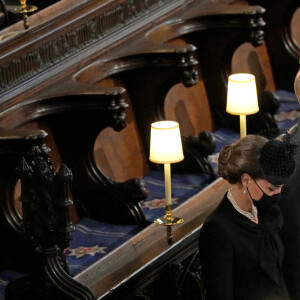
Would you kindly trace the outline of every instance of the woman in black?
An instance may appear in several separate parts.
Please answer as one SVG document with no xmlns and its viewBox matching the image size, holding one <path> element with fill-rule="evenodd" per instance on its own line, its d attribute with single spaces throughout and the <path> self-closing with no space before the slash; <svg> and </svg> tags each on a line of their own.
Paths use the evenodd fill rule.
<svg viewBox="0 0 300 300">
<path fill-rule="evenodd" d="M 231 183 L 231 187 L 218 207 L 206 220 L 200 232 L 200 258 L 203 271 L 203 276 L 207 295 L 206 300 L 285 300 L 289 299 L 285 284 L 282 278 L 281 266 L 283 254 L 283 247 L 278 232 L 283 224 L 283 220 L 278 205 L 282 186 L 293 172 L 294 168 L 294 161 L 288 143 L 277 140 L 269 141 L 263 137 L 254 135 L 249 135 L 234 144 L 223 148 L 219 155 L 219 175 Z"/>
</svg>

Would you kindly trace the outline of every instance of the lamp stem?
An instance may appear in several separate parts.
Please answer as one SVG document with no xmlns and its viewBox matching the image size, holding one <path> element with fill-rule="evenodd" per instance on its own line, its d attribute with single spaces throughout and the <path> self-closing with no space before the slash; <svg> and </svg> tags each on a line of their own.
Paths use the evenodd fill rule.
<svg viewBox="0 0 300 300">
<path fill-rule="evenodd" d="M 242 138 L 246 136 L 247 135 L 246 122 L 246 115 L 242 114 L 244 115 L 240 115 L 240 137 Z"/>
<path fill-rule="evenodd" d="M 172 214 L 171 205 L 166 205 L 165 212 L 166 210 L 166 218 L 167 224 L 172 224 Z M 169 245 L 172 244 L 173 240 L 172 233 L 172 226 L 170 225 L 165 226 L 167 227 L 167 241 Z"/>
<path fill-rule="evenodd" d="M 172 202 L 171 191 L 171 168 L 170 164 L 164 164 L 165 187 L 165 199 L 166 213 L 166 217 L 167 223 L 171 224 L 172 213 L 171 206 Z M 167 225 L 167 240 L 168 244 L 172 244 L 172 229 L 170 225 Z"/>
<path fill-rule="evenodd" d="M 171 169 L 170 164 L 166 163 L 165 165 L 164 163 L 164 167 L 165 185 L 165 205 L 167 206 L 171 206 L 172 202 L 171 193 Z"/>
</svg>

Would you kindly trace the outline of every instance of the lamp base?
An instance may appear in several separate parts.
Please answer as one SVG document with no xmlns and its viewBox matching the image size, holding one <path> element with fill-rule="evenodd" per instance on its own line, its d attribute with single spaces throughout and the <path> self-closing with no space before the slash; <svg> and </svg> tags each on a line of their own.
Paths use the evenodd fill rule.
<svg viewBox="0 0 300 300">
<path fill-rule="evenodd" d="M 35 11 L 39 8 L 37 6 L 33 5 L 27 5 L 25 6 L 27 7 L 23 8 L 19 6 L 8 6 L 7 10 L 13 13 L 20 14 L 30 13 Z"/>
<path fill-rule="evenodd" d="M 160 217 L 162 218 L 158 218 L 154 220 L 155 223 L 159 225 L 169 226 L 176 225 L 182 223 L 183 223 L 184 219 L 183 218 L 175 217 L 168 218 L 166 217 Z"/>
<path fill-rule="evenodd" d="M 182 223 L 185 220 L 182 218 L 172 216 L 172 212 L 171 205 L 166 205 L 166 210 L 165 208 L 166 214 L 166 216 L 155 219 L 154 222 L 157 224 L 166 226 L 167 230 L 167 240 L 168 244 L 172 244 L 173 243 L 172 230 L 172 226 L 175 225 Z"/>
</svg>

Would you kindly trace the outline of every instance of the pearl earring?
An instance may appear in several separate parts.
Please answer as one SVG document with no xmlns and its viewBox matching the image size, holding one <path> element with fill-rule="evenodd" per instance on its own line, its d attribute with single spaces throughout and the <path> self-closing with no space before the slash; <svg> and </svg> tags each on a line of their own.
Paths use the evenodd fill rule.
<svg viewBox="0 0 300 300">
<path fill-rule="evenodd" d="M 243 193 L 246 194 L 246 186 L 244 186 L 243 189 Z"/>
</svg>

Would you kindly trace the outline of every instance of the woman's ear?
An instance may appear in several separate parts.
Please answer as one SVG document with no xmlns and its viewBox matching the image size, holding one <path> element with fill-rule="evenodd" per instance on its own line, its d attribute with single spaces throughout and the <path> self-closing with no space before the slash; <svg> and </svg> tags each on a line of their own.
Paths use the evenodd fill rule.
<svg viewBox="0 0 300 300">
<path fill-rule="evenodd" d="M 243 186 L 248 186 L 248 185 L 251 181 L 251 176 L 249 174 L 245 173 L 243 173 L 241 177 L 241 182 Z"/>
</svg>

